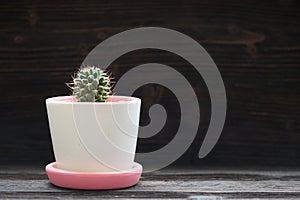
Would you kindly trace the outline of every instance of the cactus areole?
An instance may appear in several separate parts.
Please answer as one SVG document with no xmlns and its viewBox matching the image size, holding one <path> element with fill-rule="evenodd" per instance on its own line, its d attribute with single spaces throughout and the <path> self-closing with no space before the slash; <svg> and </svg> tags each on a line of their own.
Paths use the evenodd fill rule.
<svg viewBox="0 0 300 200">
<path fill-rule="evenodd" d="M 90 66 L 86 66 L 81 68 L 80 68 L 73 80 L 73 87 L 71 87 L 73 90 L 73 94 L 78 102 L 105 102 L 108 98 L 111 93 L 110 76 L 104 71 L 98 67 Z"/>
</svg>

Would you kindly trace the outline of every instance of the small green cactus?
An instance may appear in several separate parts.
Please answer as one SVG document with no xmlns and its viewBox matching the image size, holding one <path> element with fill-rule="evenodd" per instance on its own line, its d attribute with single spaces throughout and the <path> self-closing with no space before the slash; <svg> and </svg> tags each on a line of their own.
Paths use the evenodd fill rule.
<svg viewBox="0 0 300 200">
<path fill-rule="evenodd" d="M 73 85 L 72 90 L 73 88 L 73 94 L 78 102 L 105 102 L 108 98 L 111 93 L 110 76 L 105 72 L 99 68 L 98 67 L 90 66 L 85 66 L 79 70 L 73 80 Z"/>
</svg>

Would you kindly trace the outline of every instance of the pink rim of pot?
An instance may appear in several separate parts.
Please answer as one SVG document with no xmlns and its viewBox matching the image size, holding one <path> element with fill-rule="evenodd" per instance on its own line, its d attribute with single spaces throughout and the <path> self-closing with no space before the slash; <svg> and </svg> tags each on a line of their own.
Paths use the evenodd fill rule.
<svg viewBox="0 0 300 200">
<path fill-rule="evenodd" d="M 109 97 L 106 102 L 79 102 L 75 101 L 75 97 L 73 96 L 61 96 L 48 98 L 47 101 L 53 103 L 58 103 L 75 104 L 101 104 L 105 105 L 106 104 L 110 104 L 114 103 L 114 104 L 118 103 L 122 104 L 122 103 L 126 102 L 126 104 L 130 103 L 134 103 L 135 102 L 140 101 L 140 99 L 135 97 L 125 96 L 119 96 L 115 95 L 117 96 L 109 96 Z"/>
</svg>

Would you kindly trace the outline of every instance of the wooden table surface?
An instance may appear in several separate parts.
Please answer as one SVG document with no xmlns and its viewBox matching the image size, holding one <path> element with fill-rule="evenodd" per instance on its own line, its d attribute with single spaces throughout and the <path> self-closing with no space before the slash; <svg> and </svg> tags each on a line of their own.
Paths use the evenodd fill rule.
<svg viewBox="0 0 300 200">
<path fill-rule="evenodd" d="M 262 169 L 258 170 L 250 169 L 200 169 L 185 167 L 179 167 L 166 169 L 151 173 L 147 173 L 143 175 L 140 181 L 136 186 L 125 189 L 106 191 L 86 191 L 65 189 L 54 186 L 48 180 L 43 168 L 19 167 L 7 167 L 0 170 L 0 199 L 7 199 L 31 198 L 40 199 L 84 199 L 89 198 L 94 199 L 105 198 L 116 199 L 114 198 L 137 199 L 149 198 L 156 199 L 251 199 L 255 198 L 268 199 L 300 199 L 300 170 L 291 169 L 287 170 Z"/>
</svg>

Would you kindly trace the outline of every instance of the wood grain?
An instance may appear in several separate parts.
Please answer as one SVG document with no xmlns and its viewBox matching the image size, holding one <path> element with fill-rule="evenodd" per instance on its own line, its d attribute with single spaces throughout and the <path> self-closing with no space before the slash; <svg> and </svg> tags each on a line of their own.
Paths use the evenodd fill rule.
<svg viewBox="0 0 300 200">
<path fill-rule="evenodd" d="M 257 170 L 213 169 L 198 169 L 187 167 L 169 169 L 158 171 L 154 173 L 148 173 L 143 175 L 140 181 L 136 186 L 123 190 L 101 191 L 85 191 L 65 189 L 54 186 L 50 183 L 42 169 L 29 169 L 27 168 L 19 169 L 12 167 L 9 169 L 4 169 L 0 170 L 0 198 L 35 198 L 39 199 L 50 198 L 79 199 L 88 197 L 92 199 L 101 198 L 126 198 L 131 199 L 135 198 L 166 199 L 174 198 L 191 199 L 251 199 L 255 198 L 266 199 L 291 199 L 299 197 L 300 183 L 300 171 L 292 171 L 285 169 L 279 171 L 273 169 Z"/>
<path fill-rule="evenodd" d="M 197 76 L 192 66 L 183 59 L 170 53 L 156 50 L 142 50 L 129 53 L 116 60 L 110 68 L 117 80 L 129 69 L 140 64 L 151 62 L 166 64 L 180 71 L 190 82 L 198 97 L 202 116 L 197 137 L 192 145 L 177 163 L 208 165 L 221 165 L 225 166 L 240 165 L 294 166 L 299 168 L 300 160 L 300 95 L 299 91 L 300 79 L 300 21 L 299 2 L 294 0 L 282 1 L 222 1 L 218 0 L 206 1 L 113 1 L 97 1 L 67 1 L 56 3 L 52 1 L 6 1 L 0 3 L 0 124 L 1 130 L 0 151 L 1 163 L 30 163 L 43 164 L 54 160 L 53 156 L 44 101 L 47 97 L 68 94 L 68 88 L 64 85 L 91 49 L 105 39 L 119 32 L 138 27 L 153 26 L 170 28 L 188 35 L 204 46 L 216 63 L 224 80 L 228 101 L 227 119 L 222 135 L 217 145 L 208 157 L 199 161 L 197 154 L 209 123 L 210 113 L 210 101 L 206 86 L 201 77 Z M 169 142 L 176 133 L 180 117 L 178 106 L 171 92 L 162 87 L 152 85 L 141 88 L 134 94 L 144 99 L 141 124 L 147 124 L 149 120 L 147 113 L 149 107 L 156 102 L 165 105 L 169 114 L 168 121 L 163 130 L 153 138 L 139 140 L 138 152 L 147 152 L 160 148 Z"/>
</svg>

